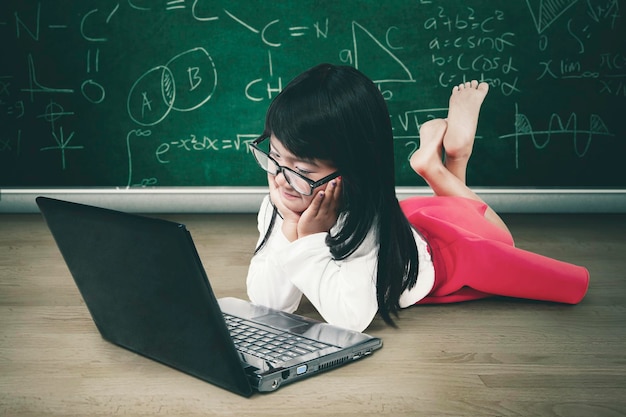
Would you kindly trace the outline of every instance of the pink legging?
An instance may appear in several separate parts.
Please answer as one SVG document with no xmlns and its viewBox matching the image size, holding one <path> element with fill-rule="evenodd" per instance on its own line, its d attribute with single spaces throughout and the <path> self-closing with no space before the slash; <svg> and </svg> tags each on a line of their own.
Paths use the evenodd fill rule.
<svg viewBox="0 0 626 417">
<path fill-rule="evenodd" d="M 400 202 L 401 206 L 410 223 L 423 235 L 428 243 L 435 269 L 435 284 L 428 296 L 419 302 L 420 304 L 457 302 L 477 299 L 495 295 L 556 302 L 575 304 L 581 301 L 588 288 L 589 274 L 586 268 L 557 260 L 514 247 L 513 239 L 508 233 L 484 219 L 486 204 L 459 197 L 414 197 Z"/>
</svg>

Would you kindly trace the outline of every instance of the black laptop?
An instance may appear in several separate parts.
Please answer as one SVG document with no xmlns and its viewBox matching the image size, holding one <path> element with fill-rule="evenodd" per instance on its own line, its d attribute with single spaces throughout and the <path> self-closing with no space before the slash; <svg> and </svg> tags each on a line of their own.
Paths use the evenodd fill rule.
<svg viewBox="0 0 626 417">
<path fill-rule="evenodd" d="M 256 392 L 271 392 L 284 385 L 365 357 L 383 345 L 379 338 L 340 328 L 304 317 L 254 305 L 246 301 L 233 298 L 216 299 L 189 232 L 183 224 L 38 196 L 37 203 L 101 335 L 110 342 L 246 397 Z"/>
</svg>

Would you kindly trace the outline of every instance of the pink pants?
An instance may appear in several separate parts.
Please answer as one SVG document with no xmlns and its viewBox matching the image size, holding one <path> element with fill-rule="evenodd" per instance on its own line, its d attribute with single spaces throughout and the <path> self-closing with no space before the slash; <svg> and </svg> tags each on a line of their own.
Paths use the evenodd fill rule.
<svg viewBox="0 0 626 417">
<path fill-rule="evenodd" d="M 435 269 L 435 284 L 429 295 L 418 303 L 447 303 L 479 299 L 494 295 L 576 304 L 582 300 L 588 288 L 589 274 L 586 268 L 563 262 L 514 247 L 513 239 L 510 234 L 486 220 L 484 216 L 487 205 L 476 201 L 458 197 L 414 197 L 400 202 L 401 206 L 410 223 L 424 236 L 429 246 Z"/>
</svg>

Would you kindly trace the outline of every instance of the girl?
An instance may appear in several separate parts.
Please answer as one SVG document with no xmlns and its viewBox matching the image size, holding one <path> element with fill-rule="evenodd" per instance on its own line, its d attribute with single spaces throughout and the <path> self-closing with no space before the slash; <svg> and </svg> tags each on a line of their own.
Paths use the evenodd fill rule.
<svg viewBox="0 0 626 417">
<path fill-rule="evenodd" d="M 465 185 L 465 173 L 471 153 L 481 105 L 489 85 L 473 81 L 455 87 L 450 98 L 448 119 L 430 120 L 420 128 L 420 149 L 411 156 L 411 166 L 433 189 L 435 197 L 414 197 L 399 203 L 395 194 L 393 137 L 389 114 L 383 97 L 374 83 L 353 67 L 322 64 L 299 75 L 274 99 L 267 112 L 264 133 L 249 146 L 258 163 L 268 174 L 269 194 L 263 201 L 258 216 L 259 241 L 250 265 L 247 281 L 248 295 L 252 302 L 290 312 L 295 311 L 304 294 L 328 323 L 363 332 L 378 312 L 385 322 L 394 325 L 392 318 L 401 309 L 417 303 L 441 303 L 470 300 L 498 295 L 571 303 L 579 302 L 587 290 L 588 274 L 587 269 L 514 248 L 510 233 L 501 218 Z"/>
</svg>

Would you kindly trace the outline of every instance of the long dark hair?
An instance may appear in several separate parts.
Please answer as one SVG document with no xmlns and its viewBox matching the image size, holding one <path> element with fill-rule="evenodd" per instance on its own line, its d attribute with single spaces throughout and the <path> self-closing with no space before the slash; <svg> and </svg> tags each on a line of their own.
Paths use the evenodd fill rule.
<svg viewBox="0 0 626 417">
<path fill-rule="evenodd" d="M 416 284 L 418 265 L 417 249 L 410 225 L 400 208 L 395 192 L 395 178 L 393 136 L 388 109 L 380 91 L 372 81 L 353 67 L 321 64 L 299 75 L 274 99 L 267 112 L 264 133 L 267 137 L 273 133 L 285 148 L 298 157 L 332 161 L 341 173 L 343 189 L 342 199 L 344 220 L 339 231 L 327 237 L 326 242 L 334 259 L 345 259 L 355 251 L 373 226 L 379 243 L 377 274 L 377 298 L 379 313 L 386 323 L 394 325 L 391 315 L 398 315 L 400 294 Z M 262 248 L 272 229 L 277 213 L 275 208 L 269 229 L 257 252 Z"/>
</svg>

